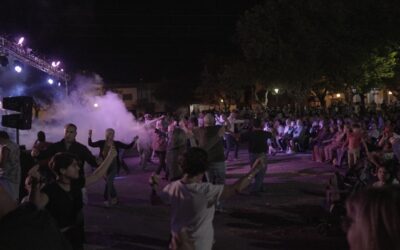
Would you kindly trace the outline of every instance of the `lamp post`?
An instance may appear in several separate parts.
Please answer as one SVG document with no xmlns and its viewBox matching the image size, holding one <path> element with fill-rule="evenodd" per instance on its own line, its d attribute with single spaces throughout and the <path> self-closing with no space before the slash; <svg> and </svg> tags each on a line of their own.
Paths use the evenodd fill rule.
<svg viewBox="0 0 400 250">
<path fill-rule="evenodd" d="M 278 108 L 278 98 L 279 88 L 275 88 L 274 90 L 276 98 L 276 105 Z"/>
</svg>

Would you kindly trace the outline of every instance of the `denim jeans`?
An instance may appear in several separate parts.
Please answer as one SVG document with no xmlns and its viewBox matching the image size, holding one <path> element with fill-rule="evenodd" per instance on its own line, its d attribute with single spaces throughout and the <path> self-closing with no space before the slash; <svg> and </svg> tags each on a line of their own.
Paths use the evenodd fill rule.
<svg viewBox="0 0 400 250">
<path fill-rule="evenodd" d="M 210 183 L 218 185 L 223 185 L 225 184 L 226 174 L 226 166 L 224 161 L 220 162 L 215 162 L 209 163 L 209 168 L 207 172 L 207 178 Z M 217 201 L 216 205 L 216 209 L 219 210 L 223 209 L 222 208 L 222 205 L 220 201 Z"/>
<path fill-rule="evenodd" d="M 399 162 L 400 160 L 400 139 L 396 139 L 393 144 L 392 147 L 393 152 Z"/>
<path fill-rule="evenodd" d="M 104 192 L 104 199 L 109 201 L 112 199 L 117 197 L 116 189 L 115 188 L 114 184 L 114 180 L 118 170 L 116 159 L 114 159 L 109 168 L 107 172 L 105 189 Z"/>
<path fill-rule="evenodd" d="M 253 183 L 251 187 L 251 192 L 259 192 L 263 191 L 263 186 L 264 180 L 266 173 L 267 167 L 267 163 L 265 153 L 249 153 L 249 156 L 251 167 L 257 159 L 257 158 L 262 157 L 264 157 L 263 162 L 264 166 L 255 176 Z"/>
<path fill-rule="evenodd" d="M 144 170 L 146 167 L 147 162 L 150 160 L 151 150 L 148 148 L 142 148 L 138 150 L 139 152 L 140 159 L 139 164 L 140 168 Z"/>
<path fill-rule="evenodd" d="M 234 149 L 234 157 L 237 158 L 238 158 L 239 143 L 238 142 L 236 138 L 231 134 L 225 134 L 226 145 L 225 154 L 225 159 L 228 159 L 229 155 L 230 152 L 233 147 Z"/>
<path fill-rule="evenodd" d="M 166 167 L 166 151 L 155 151 L 156 154 L 159 159 L 159 165 L 156 170 L 156 174 L 159 175 L 163 169 L 165 173 L 165 175 L 168 179 L 168 169 Z"/>
<path fill-rule="evenodd" d="M 208 175 L 208 181 L 213 184 L 223 185 L 225 184 L 226 172 L 226 166 L 224 161 L 222 162 L 217 162 L 209 163 L 209 168 L 207 173 Z"/>
</svg>

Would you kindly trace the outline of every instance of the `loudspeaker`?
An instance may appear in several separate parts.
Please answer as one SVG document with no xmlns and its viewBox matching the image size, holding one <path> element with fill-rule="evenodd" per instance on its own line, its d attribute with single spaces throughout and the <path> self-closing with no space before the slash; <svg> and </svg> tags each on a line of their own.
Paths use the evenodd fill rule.
<svg viewBox="0 0 400 250">
<path fill-rule="evenodd" d="M 32 118 L 32 114 L 33 98 L 29 96 L 19 96 L 15 97 L 3 97 L 3 109 L 5 109 L 19 112 L 19 114 L 15 114 L 5 115 L 2 116 L 2 126 L 12 128 L 16 128 L 22 130 L 27 130 L 31 129 Z"/>
</svg>

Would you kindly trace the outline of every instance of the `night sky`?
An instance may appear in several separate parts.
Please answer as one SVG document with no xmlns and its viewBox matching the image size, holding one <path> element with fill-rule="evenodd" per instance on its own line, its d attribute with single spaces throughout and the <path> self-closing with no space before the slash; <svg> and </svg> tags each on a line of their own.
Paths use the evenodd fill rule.
<svg viewBox="0 0 400 250">
<path fill-rule="evenodd" d="M 150 81 L 185 79 L 185 81 L 198 81 L 203 67 L 204 60 L 207 55 L 228 55 L 237 53 L 238 47 L 234 38 L 237 20 L 244 11 L 260 1 L 226 1 L 171 1 L 167 0 L 151 1 L 118 0 L 113 1 L 75 0 L 49 0 L 27 1 L 3 0 L 1 6 L 2 12 L 0 16 L 0 34 L 5 35 L 10 39 L 14 39 L 23 34 L 26 38 L 27 46 L 47 56 L 49 60 L 58 58 L 65 62 L 65 68 L 71 73 L 81 70 L 86 70 L 99 73 L 109 83 L 133 83 L 139 80 Z"/>
</svg>

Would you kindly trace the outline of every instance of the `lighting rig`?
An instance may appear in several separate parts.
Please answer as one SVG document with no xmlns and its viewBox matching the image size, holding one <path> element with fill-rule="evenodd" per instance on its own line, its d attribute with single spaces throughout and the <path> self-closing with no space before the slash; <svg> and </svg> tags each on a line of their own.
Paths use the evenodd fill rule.
<svg viewBox="0 0 400 250">
<path fill-rule="evenodd" d="M 0 62 L 1 66 L 6 66 L 8 63 L 8 57 L 10 57 L 21 63 L 31 66 L 41 71 L 42 71 L 55 78 L 63 80 L 65 83 L 66 94 L 68 95 L 68 81 L 70 80 L 70 76 L 60 67 L 60 61 L 47 62 L 47 61 L 41 58 L 32 52 L 32 49 L 23 47 L 25 37 L 20 37 L 17 42 L 10 41 L 0 35 Z M 15 72 L 20 73 L 22 70 L 22 66 L 18 65 L 15 68 Z"/>
</svg>

